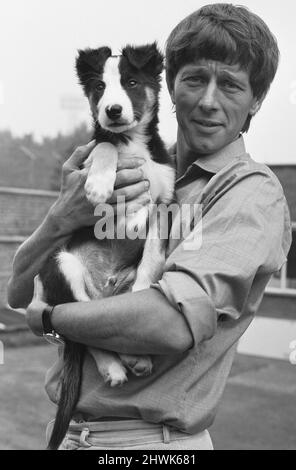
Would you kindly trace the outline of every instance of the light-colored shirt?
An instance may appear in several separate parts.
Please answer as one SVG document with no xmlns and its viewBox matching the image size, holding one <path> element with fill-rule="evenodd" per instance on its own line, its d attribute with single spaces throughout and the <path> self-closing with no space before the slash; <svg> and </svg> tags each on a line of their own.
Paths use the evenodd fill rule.
<svg viewBox="0 0 296 470">
<path fill-rule="evenodd" d="M 279 270 L 285 261 L 291 242 L 291 231 L 288 207 L 279 181 L 268 167 L 252 160 L 245 150 L 243 138 L 241 137 L 218 153 L 196 160 L 176 182 L 176 196 L 178 204 L 199 204 L 202 209 L 202 242 L 188 249 L 188 239 L 169 238 L 167 258 L 162 279 L 151 287 L 160 290 L 186 320 L 193 337 L 193 348 L 181 354 L 153 356 L 153 371 L 150 376 L 138 378 L 130 374 L 128 382 L 119 388 L 111 388 L 104 383 L 91 356 L 87 353 L 84 361 L 81 394 L 77 407 L 77 416 L 87 420 L 109 417 L 137 418 L 150 422 L 167 424 L 189 433 L 196 433 L 209 427 L 213 421 L 230 371 L 238 340 L 248 327 L 260 305 L 265 287 L 273 273 Z M 56 401 L 58 378 L 62 365 L 60 359 L 47 374 L 46 389 L 52 401 Z M 201 229 L 198 222 L 192 229 L 192 233 Z"/>
</svg>

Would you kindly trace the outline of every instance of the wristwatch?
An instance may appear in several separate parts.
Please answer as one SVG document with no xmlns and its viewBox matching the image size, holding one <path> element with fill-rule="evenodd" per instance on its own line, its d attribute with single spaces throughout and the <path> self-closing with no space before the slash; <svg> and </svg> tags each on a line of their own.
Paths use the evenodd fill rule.
<svg viewBox="0 0 296 470">
<path fill-rule="evenodd" d="M 42 313 L 43 335 L 44 338 L 50 343 L 55 345 L 59 345 L 64 344 L 64 340 L 54 329 L 51 321 L 51 317 L 55 306 L 46 306 Z"/>
</svg>

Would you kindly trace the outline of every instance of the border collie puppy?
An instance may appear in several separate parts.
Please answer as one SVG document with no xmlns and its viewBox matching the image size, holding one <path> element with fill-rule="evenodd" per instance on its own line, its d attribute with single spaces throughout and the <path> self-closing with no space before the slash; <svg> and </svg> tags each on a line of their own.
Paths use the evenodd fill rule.
<svg viewBox="0 0 296 470">
<path fill-rule="evenodd" d="M 95 239 L 94 228 L 84 228 L 75 232 L 67 244 L 50 258 L 40 273 L 40 279 L 43 286 L 45 299 L 51 305 L 77 301 L 87 301 L 121 293 L 131 289 L 136 290 L 147 288 L 160 277 L 164 261 L 166 241 L 149 235 L 158 233 L 157 220 L 151 221 L 149 216 L 153 203 L 170 203 L 174 193 L 175 171 L 164 144 L 158 133 L 158 120 L 160 77 L 163 67 L 163 57 L 155 43 L 138 47 L 126 46 L 120 56 L 114 56 L 108 47 L 80 50 L 76 63 L 77 73 L 85 94 L 89 101 L 94 123 L 94 137 L 98 144 L 83 165 L 88 171 L 85 188 L 87 198 L 95 206 L 108 200 L 114 189 L 118 160 L 123 157 L 142 157 L 145 161 L 142 167 L 145 178 L 149 180 L 151 202 L 128 217 L 128 228 L 142 229 L 149 222 L 148 237 L 132 239 Z M 86 348 L 82 345 L 65 340 L 64 355 L 64 366 L 61 378 L 61 391 L 55 423 L 49 445 L 51 449 L 58 448 L 65 435 L 79 397 L 83 359 Z M 88 348 L 105 382 L 112 386 L 122 385 L 127 379 L 127 369 L 137 376 L 151 374 L 152 364 L 149 356 L 118 355 L 110 352 Z"/>
</svg>

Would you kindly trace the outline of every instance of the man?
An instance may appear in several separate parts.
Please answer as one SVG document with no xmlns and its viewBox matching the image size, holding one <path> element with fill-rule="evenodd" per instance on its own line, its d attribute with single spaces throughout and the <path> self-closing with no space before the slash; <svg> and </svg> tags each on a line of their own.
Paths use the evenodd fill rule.
<svg viewBox="0 0 296 470">
<path fill-rule="evenodd" d="M 236 7 L 230 4 L 216 4 L 203 7 L 186 18 L 174 29 L 168 39 L 166 51 L 167 83 L 176 110 L 178 133 L 175 154 L 177 172 L 176 193 L 179 204 L 202 204 L 202 247 L 194 251 L 185 249 L 185 240 L 169 239 L 168 255 L 162 279 L 148 289 L 91 302 L 55 306 L 52 317 L 53 328 L 61 335 L 90 346 L 123 353 L 153 355 L 154 370 L 149 377 L 131 378 L 122 388 L 111 389 L 104 384 L 90 355 L 85 356 L 81 394 L 72 425 L 61 448 L 182 449 L 210 449 L 212 444 L 207 429 L 212 424 L 230 369 L 238 340 L 249 325 L 257 310 L 270 277 L 285 263 L 291 240 L 289 214 L 281 186 L 271 171 L 264 165 L 254 162 L 245 151 L 242 133 L 248 130 L 252 116 L 258 111 L 273 79 L 278 65 L 278 50 L 276 41 L 263 21 L 243 7 Z M 27 306 L 33 294 L 33 280 L 50 253 L 65 242 L 74 229 L 94 223 L 90 208 L 85 201 L 83 190 L 85 176 L 78 166 L 87 157 L 95 144 L 91 143 L 73 154 L 64 167 L 61 194 L 41 226 L 17 252 L 9 288 L 9 302 L 13 307 Z M 116 187 L 111 203 L 119 193 L 125 195 L 130 204 L 145 200 L 145 185 L 139 171 L 142 162 L 134 160 L 122 164 L 117 173 Z M 52 401 L 57 401 L 57 387 L 61 363 L 57 361 L 47 376 L 46 389 Z M 42 334 L 41 307 L 28 311 L 29 325 L 36 334 Z"/>
</svg>

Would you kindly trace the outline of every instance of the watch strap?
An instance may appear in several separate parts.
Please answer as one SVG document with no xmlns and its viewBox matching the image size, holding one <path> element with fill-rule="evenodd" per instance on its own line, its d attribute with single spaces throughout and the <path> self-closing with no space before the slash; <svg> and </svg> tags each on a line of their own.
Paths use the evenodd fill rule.
<svg viewBox="0 0 296 470">
<path fill-rule="evenodd" d="M 55 306 L 46 306 L 43 311 L 42 314 L 43 334 L 53 333 L 54 329 L 51 321 L 51 317 Z"/>
<path fill-rule="evenodd" d="M 64 345 L 65 342 L 63 337 L 60 336 L 54 329 L 51 320 L 52 314 L 55 307 L 56 306 L 46 306 L 42 313 L 43 335 L 44 338 L 50 343 L 56 345 Z"/>
</svg>

